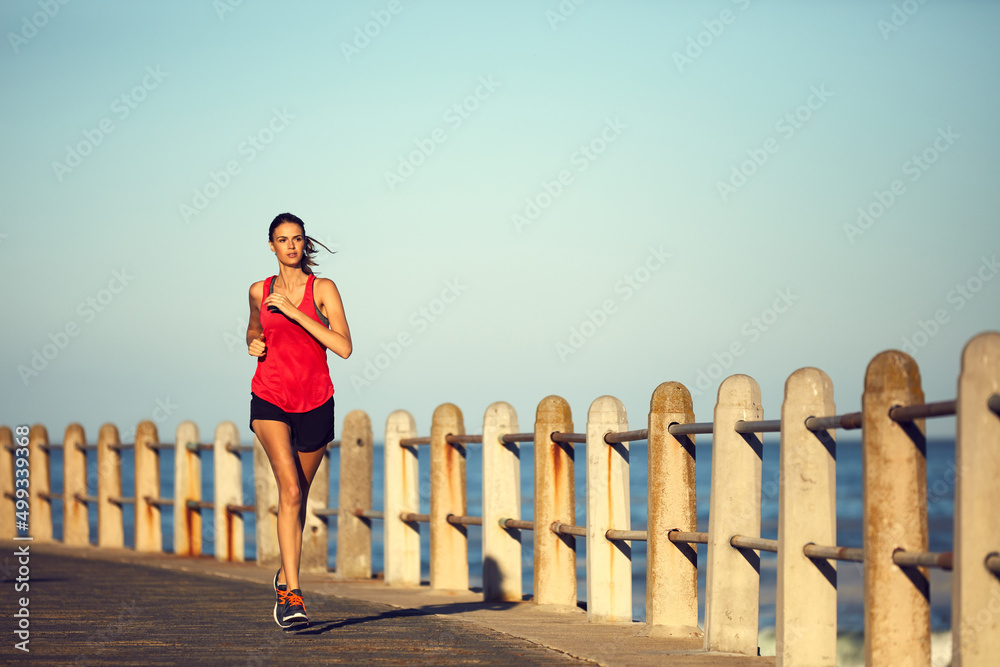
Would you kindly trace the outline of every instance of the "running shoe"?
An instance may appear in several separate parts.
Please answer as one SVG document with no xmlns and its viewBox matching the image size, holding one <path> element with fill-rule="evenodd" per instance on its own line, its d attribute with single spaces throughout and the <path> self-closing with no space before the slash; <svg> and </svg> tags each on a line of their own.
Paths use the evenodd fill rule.
<svg viewBox="0 0 1000 667">
<path fill-rule="evenodd" d="M 282 621 L 288 625 L 309 622 L 300 589 L 293 589 L 285 594 L 285 608 L 282 617 Z M 282 627 L 288 627 L 283 625 Z"/>
<path fill-rule="evenodd" d="M 291 623 L 287 623 L 282 619 L 287 609 L 287 599 L 288 594 L 286 584 L 278 584 L 278 576 L 280 572 L 280 567 L 274 578 L 275 601 L 274 612 L 274 619 L 278 626 L 284 628 L 290 627 Z"/>
</svg>

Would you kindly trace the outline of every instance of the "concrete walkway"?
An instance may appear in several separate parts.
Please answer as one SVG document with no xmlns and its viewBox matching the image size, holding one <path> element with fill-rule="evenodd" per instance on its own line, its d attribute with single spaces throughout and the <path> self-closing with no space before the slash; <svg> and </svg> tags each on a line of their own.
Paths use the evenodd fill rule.
<svg viewBox="0 0 1000 667">
<path fill-rule="evenodd" d="M 644 625 L 598 625 L 586 623 L 586 614 L 578 609 L 544 609 L 531 604 L 484 604 L 477 593 L 388 588 L 381 582 L 339 582 L 331 575 L 304 576 L 301 585 L 312 623 L 286 632 L 273 623 L 272 575 L 253 564 L 220 564 L 209 558 L 185 558 L 164 554 L 140 554 L 132 551 L 1 540 L 0 573 L 3 579 L 0 663 L 62 665 L 291 664 L 513 664 L 700 665 L 774 665 L 773 658 L 710 656 L 700 652 L 700 640 L 681 640 L 638 636 Z M 20 597 L 30 598 L 30 654 L 16 649 L 16 613 Z M 15 592 L 19 565 L 14 551 L 26 544 L 30 550 L 29 592 Z"/>
</svg>

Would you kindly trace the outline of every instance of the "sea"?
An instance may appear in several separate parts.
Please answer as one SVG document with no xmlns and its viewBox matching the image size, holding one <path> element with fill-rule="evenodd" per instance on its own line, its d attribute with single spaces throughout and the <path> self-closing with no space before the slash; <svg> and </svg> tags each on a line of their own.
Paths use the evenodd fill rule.
<svg viewBox="0 0 1000 667">
<path fill-rule="evenodd" d="M 927 439 L 929 551 L 952 551 L 953 537 L 955 463 L 953 439 Z M 862 547 L 862 462 L 860 440 L 841 436 L 836 446 L 837 468 L 837 545 Z M 864 623 L 862 597 L 863 572 L 860 563 L 838 563 L 838 665 L 862 665 Z M 931 569 L 932 666 L 950 666 L 951 640 L 951 573 Z M 778 527 L 779 448 L 777 434 L 764 434 L 762 471 L 761 537 L 776 539 Z M 776 554 L 761 553 L 759 640 L 762 656 L 774 653 L 776 580 Z M 646 525 L 647 442 L 638 440 L 629 446 L 631 513 L 632 530 L 643 530 Z M 707 532 L 712 451 L 710 436 L 699 436 L 696 447 L 698 530 Z M 468 514 L 481 515 L 482 445 L 466 445 Z M 645 621 L 646 542 L 633 542 L 633 619 L 639 622 Z M 523 443 L 520 449 L 522 517 L 533 516 L 533 446 Z M 577 525 L 586 525 L 585 445 L 579 444 L 575 449 Z M 482 583 L 481 527 L 468 526 L 470 586 L 477 589 Z M 375 443 L 373 479 L 373 510 L 383 510 L 384 469 L 382 443 Z M 429 513 L 429 447 L 418 447 L 421 513 Z M 166 499 L 173 496 L 173 450 L 161 450 L 161 494 Z M 530 536 L 523 539 L 524 594 L 532 593 L 533 544 Z M 584 539 L 577 539 L 578 595 L 584 601 L 586 594 L 586 547 Z M 253 503 L 254 491 L 252 456 L 244 452 L 243 502 Z M 383 561 L 383 535 L 380 521 L 373 522 L 373 569 L 380 572 Z M 212 455 L 202 453 L 203 499 L 212 500 Z M 703 624 L 706 545 L 698 545 L 700 620 Z M 245 517 L 246 559 L 255 559 L 255 516 L 248 513 Z M 339 486 L 339 450 L 331 450 L 330 499 L 335 505 Z M 203 512 L 203 552 L 213 554 L 213 513 Z M 172 507 L 164 506 L 162 514 L 164 551 L 172 551 Z M 429 578 L 429 530 L 425 523 L 421 527 L 422 574 L 425 580 Z M 134 488 L 132 451 L 123 452 L 123 490 Z M 134 508 L 126 504 L 124 512 L 126 546 L 134 546 Z M 336 518 L 331 516 L 328 566 L 336 569 Z M 61 455 L 52 457 L 52 488 L 57 492 L 62 488 Z M 88 494 L 96 495 L 96 456 L 88 455 Z M 62 539 L 62 508 L 53 507 L 55 539 Z M 96 545 L 96 507 L 90 507 L 90 540 Z"/>
</svg>

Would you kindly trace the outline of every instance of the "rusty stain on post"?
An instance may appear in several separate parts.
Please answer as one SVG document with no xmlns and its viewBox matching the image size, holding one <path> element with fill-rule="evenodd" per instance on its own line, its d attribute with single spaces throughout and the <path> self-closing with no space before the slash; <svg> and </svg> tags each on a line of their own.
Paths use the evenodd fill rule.
<svg viewBox="0 0 1000 667">
<path fill-rule="evenodd" d="M 158 442 L 158 433 L 155 424 L 149 420 L 143 420 L 137 427 L 135 439 L 135 525 L 135 550 L 142 552 L 162 552 L 162 535 L 161 512 L 159 506 L 145 501 L 146 497 L 160 498 L 159 450 L 154 447 Z"/>
<path fill-rule="evenodd" d="M 690 435 L 672 435 L 671 426 L 694 424 L 693 402 L 689 390 L 680 382 L 661 383 L 651 394 L 648 420 L 647 477 L 647 538 L 646 634 L 655 636 L 698 637 L 704 635 L 698 625 L 698 559 L 697 548 L 685 542 L 675 542 L 670 539 L 671 531 L 679 534 L 694 533 L 697 528 L 695 438 Z"/>
<path fill-rule="evenodd" d="M 68 545 L 89 545 L 89 514 L 87 504 L 76 501 L 77 495 L 86 494 L 87 463 L 86 458 L 86 451 L 82 446 L 87 443 L 83 427 L 76 422 L 66 427 L 63 442 L 63 542 Z"/>
<path fill-rule="evenodd" d="M 190 421 L 185 421 L 178 425 L 176 433 L 174 457 L 174 498 L 176 502 L 173 513 L 174 541 L 174 554 L 186 556 L 200 556 L 202 548 L 202 518 L 200 510 L 189 506 L 189 502 L 197 502 L 201 500 L 201 461 L 197 446 L 199 442 L 199 433 L 196 425 Z M 222 551 L 216 541 L 215 552 Z"/>
<path fill-rule="evenodd" d="M 228 509 L 233 506 L 243 506 L 242 474 L 243 468 L 239 448 L 239 433 L 236 424 L 231 421 L 224 421 L 217 426 L 213 443 L 214 479 L 214 495 L 215 557 L 216 561 L 241 562 L 245 560 L 245 550 L 244 517 L 242 512 L 233 513 Z M 183 434 L 178 426 L 177 442 L 180 443 Z"/>
<path fill-rule="evenodd" d="M 116 498 L 122 496 L 121 453 L 116 447 L 119 443 L 119 432 L 115 425 L 108 423 L 101 426 L 98 437 L 97 450 L 98 482 L 97 480 L 98 514 L 98 547 L 120 548 L 124 547 L 123 512 L 120 504 L 112 502 L 112 498 Z"/>
<path fill-rule="evenodd" d="M 466 501 L 466 459 L 464 446 L 459 444 L 454 445 L 446 442 L 447 435 L 465 435 L 462 411 L 451 403 L 439 405 L 432 416 L 430 471 L 431 488 L 430 509 L 430 582 L 433 589 L 455 589 L 466 590 L 469 586 L 468 541 L 466 527 L 449 524 L 447 520 L 448 515 L 466 516 L 467 512 Z"/>
<path fill-rule="evenodd" d="M 569 404 L 562 397 L 551 395 L 540 401 L 536 411 L 534 435 L 534 519 L 536 527 L 549 526 L 556 522 L 571 524 L 575 521 L 574 453 L 573 444 L 559 444 L 553 441 L 553 432 L 570 433 L 574 430 Z M 535 604 L 554 605 L 576 608 L 577 597 L 575 541 L 573 537 L 539 529 L 534 531 L 534 600 Z"/>
<path fill-rule="evenodd" d="M 893 562 L 893 552 L 900 547 L 909 551 L 927 551 L 928 542 L 925 443 L 923 420 L 899 424 L 889 417 L 890 408 L 919 404 L 925 402 L 917 363 L 908 354 L 893 350 L 878 354 L 868 366 L 862 403 L 864 425 L 862 435 L 864 495 L 863 500 L 863 541 L 865 553 L 864 586 L 865 608 L 865 662 L 871 665 L 930 664 L 930 624 L 929 587 L 926 568 L 901 568 Z"/>
</svg>

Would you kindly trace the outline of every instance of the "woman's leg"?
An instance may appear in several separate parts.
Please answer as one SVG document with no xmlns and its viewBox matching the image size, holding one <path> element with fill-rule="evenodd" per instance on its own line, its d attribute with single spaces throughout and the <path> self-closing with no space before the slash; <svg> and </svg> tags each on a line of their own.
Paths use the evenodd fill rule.
<svg viewBox="0 0 1000 667">
<path fill-rule="evenodd" d="M 289 582 L 288 591 L 298 587 L 298 575 L 302 538 L 302 511 L 305 506 L 305 491 L 302 487 L 299 466 L 299 459 L 292 450 L 289 426 L 283 422 L 267 420 L 254 420 L 253 429 L 268 456 L 278 488 L 277 532 L 281 562 L 282 578 Z M 294 573 L 294 577 L 287 576 Z"/>
<path fill-rule="evenodd" d="M 296 560 L 294 564 L 294 569 L 284 569 L 279 579 L 284 579 L 288 584 L 288 591 L 300 588 L 298 579 L 300 562 L 302 531 L 305 525 L 305 521 L 308 509 L 308 496 L 311 484 L 326 452 L 325 447 L 313 452 L 297 452 L 297 462 L 298 482 L 301 493 L 301 500 L 298 518 L 299 524 L 299 547 L 296 553 Z"/>
</svg>

